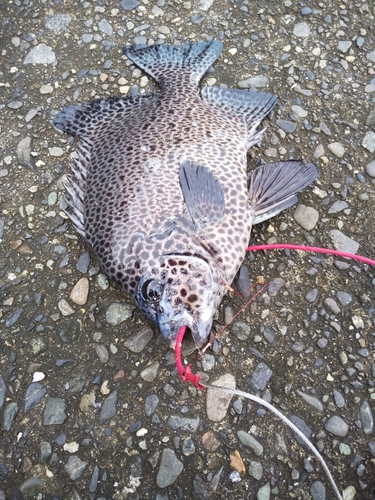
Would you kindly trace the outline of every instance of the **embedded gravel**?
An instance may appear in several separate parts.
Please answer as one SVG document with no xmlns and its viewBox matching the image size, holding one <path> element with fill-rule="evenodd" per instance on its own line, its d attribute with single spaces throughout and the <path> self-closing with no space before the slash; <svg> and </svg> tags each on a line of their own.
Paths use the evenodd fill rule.
<svg viewBox="0 0 375 500">
<path fill-rule="evenodd" d="M 203 84 L 272 92 L 279 96 L 279 105 L 269 122 L 261 145 L 251 149 L 249 170 L 262 161 L 296 158 L 317 162 L 321 177 L 300 196 L 299 204 L 253 230 L 252 243 L 295 243 L 338 248 L 375 258 L 375 71 L 374 4 L 369 0 L 296 1 L 228 0 L 133 0 L 111 1 L 15 0 L 1 3 L 0 76 L 0 408 L 0 499 L 198 499 L 331 499 L 334 495 L 320 466 L 276 417 L 252 402 L 213 391 L 202 392 L 182 383 L 175 368 L 174 358 L 155 327 L 146 320 L 123 292 L 102 274 L 98 263 L 64 214 L 63 184 L 77 148 L 74 139 L 55 130 L 51 122 L 61 107 L 101 97 L 154 90 L 154 82 L 121 55 L 121 46 L 133 43 L 180 43 L 217 38 L 224 42 L 223 54 L 206 76 Z M 324 456 L 345 499 L 375 499 L 375 441 L 374 430 L 375 376 L 375 268 L 352 260 L 285 250 L 280 252 L 249 252 L 237 283 L 242 294 L 261 276 L 271 285 L 230 325 L 201 362 L 187 343 L 185 355 L 208 383 L 218 381 L 245 391 L 253 391 L 281 410 L 312 440 Z M 213 323 L 216 331 L 235 314 L 245 300 L 231 293 L 224 301 Z"/>
</svg>

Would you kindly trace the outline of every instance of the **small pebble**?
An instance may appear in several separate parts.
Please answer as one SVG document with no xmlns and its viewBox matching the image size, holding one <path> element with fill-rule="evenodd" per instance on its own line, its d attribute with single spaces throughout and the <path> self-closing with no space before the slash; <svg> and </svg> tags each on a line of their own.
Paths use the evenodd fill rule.
<svg viewBox="0 0 375 500">
<path fill-rule="evenodd" d="M 108 308 L 106 312 L 106 322 L 112 326 L 117 326 L 128 319 L 130 319 L 132 316 L 136 306 L 133 304 L 127 303 L 123 303 L 113 302 Z"/>
<path fill-rule="evenodd" d="M 375 160 L 372 161 L 366 165 L 365 169 L 367 174 L 371 177 L 375 178 Z"/>
<path fill-rule="evenodd" d="M 258 88 L 262 88 L 266 87 L 269 83 L 269 78 L 265 75 L 256 75 L 258 76 L 251 77 L 245 80 L 243 80 L 239 81 L 237 85 L 241 89 L 245 89 L 253 87 Z"/>
<path fill-rule="evenodd" d="M 221 444 L 219 439 L 218 439 L 213 431 L 208 431 L 201 437 L 202 446 L 205 450 L 209 452 L 213 452 L 217 450 Z"/>
<path fill-rule="evenodd" d="M 362 142 L 362 146 L 371 153 L 374 153 L 375 151 L 375 132 L 371 131 L 366 132 L 366 133 Z"/>
<path fill-rule="evenodd" d="M 340 443 L 339 446 L 339 448 L 340 454 L 345 455 L 347 456 L 351 454 L 351 450 L 349 446 L 348 445 L 344 443 Z"/>
<path fill-rule="evenodd" d="M 341 311 L 337 303 L 334 299 L 329 297 L 330 298 L 326 298 L 324 301 L 325 306 L 332 311 L 333 314 L 339 314 Z"/>
<path fill-rule="evenodd" d="M 243 445 L 252 449 L 255 454 L 255 455 L 259 456 L 263 454 L 263 447 L 260 442 L 256 440 L 253 436 L 245 431 L 241 430 L 237 431 L 237 436 L 241 443 Z"/>
<path fill-rule="evenodd" d="M 301 22 L 296 24 L 293 29 L 293 35 L 298 36 L 296 37 L 304 38 L 308 37 L 310 33 L 310 29 L 309 25 L 305 22 Z"/>
<path fill-rule="evenodd" d="M 105 364 L 106 363 L 109 361 L 109 354 L 107 349 L 104 345 L 100 344 L 98 345 L 96 345 L 95 348 L 96 352 L 101 363 Z"/>
<path fill-rule="evenodd" d="M 58 307 L 63 316 L 68 316 L 74 314 L 75 311 L 65 299 L 61 299 L 58 303 Z"/>
<path fill-rule="evenodd" d="M 44 85 L 43 84 L 40 88 L 40 93 L 45 95 L 46 94 L 52 94 L 54 89 L 54 87 L 52 85 L 48 84 Z M 53 156 L 55 156 L 54 154 Z"/>
<path fill-rule="evenodd" d="M 24 400 L 24 412 L 27 413 L 37 406 L 45 396 L 47 392 L 46 388 L 38 382 L 33 382 L 27 387 Z"/>
<path fill-rule="evenodd" d="M 207 391 L 206 402 L 206 408 L 208 419 L 215 422 L 219 422 L 224 419 L 231 400 L 232 399 L 232 395 L 222 391 L 209 388 Z M 229 374 L 225 374 L 220 377 L 210 385 L 216 385 L 230 388 L 235 389 L 235 379 L 233 375 Z"/>
<path fill-rule="evenodd" d="M 307 393 L 297 390 L 296 393 L 310 406 L 320 413 L 323 413 L 324 407 L 321 401 L 316 397 Z"/>
<path fill-rule="evenodd" d="M 155 361 L 147 367 L 142 370 L 140 374 L 140 377 L 144 380 L 148 382 L 151 382 L 155 380 L 157 376 L 158 370 L 160 365 L 159 361 Z"/>
<path fill-rule="evenodd" d="M 13 428 L 14 422 L 18 413 L 18 404 L 15 402 L 9 402 L 5 407 L 5 409 L 3 415 L 3 427 L 4 431 L 9 431 Z"/>
<path fill-rule="evenodd" d="M 43 43 L 42 43 L 31 49 L 31 51 L 27 55 L 24 60 L 24 64 L 53 64 L 56 62 L 56 58 L 55 54 L 52 49 L 52 48 Z"/>
<path fill-rule="evenodd" d="M 87 463 L 82 460 L 76 455 L 71 455 L 68 459 L 68 460 L 64 467 L 71 480 L 76 480 L 80 478 L 86 469 Z"/>
<path fill-rule="evenodd" d="M 184 441 L 182 447 L 182 452 L 185 456 L 189 456 L 193 454 L 195 451 L 195 446 L 194 442 L 191 437 L 190 437 L 185 440 Z"/>
<path fill-rule="evenodd" d="M 341 158 L 344 156 L 345 152 L 346 151 L 344 145 L 338 142 L 333 142 L 335 143 L 331 143 L 327 146 L 330 152 L 336 156 L 336 157 Z"/>
<path fill-rule="evenodd" d="M 271 492 L 271 488 L 269 483 L 267 483 L 258 490 L 256 499 L 259 500 L 269 500 L 270 498 Z"/>
<path fill-rule="evenodd" d="M 328 214 L 335 214 L 340 212 L 344 210 L 349 206 L 347 202 L 340 200 L 335 202 L 334 202 L 330 208 L 328 210 Z"/>
<path fill-rule="evenodd" d="M 364 401 L 361 406 L 360 409 L 360 417 L 364 434 L 372 434 L 374 429 L 374 419 L 372 410 L 370 404 L 366 401 Z"/>
<path fill-rule="evenodd" d="M 344 307 L 348 305 L 353 301 L 352 297 L 349 293 L 342 291 L 338 291 L 336 294 L 337 299 L 338 299 L 342 306 L 344 306 Z"/>
<path fill-rule="evenodd" d="M 78 260 L 76 265 L 76 269 L 82 273 L 86 273 L 90 264 L 91 258 L 89 253 L 88 252 L 84 252 L 86 253 L 81 254 Z"/>
<path fill-rule="evenodd" d="M 355 486 L 349 486 L 344 490 L 343 491 L 343 500 L 354 500 L 354 499 L 356 496 L 356 491 L 354 487 Z"/>
<path fill-rule="evenodd" d="M 261 362 L 257 366 L 253 372 L 250 381 L 250 387 L 255 391 L 259 391 L 257 390 L 263 391 L 265 388 L 271 377 L 273 372 L 265 363 Z"/>
<path fill-rule="evenodd" d="M 276 120 L 276 122 L 277 126 L 285 132 L 290 134 L 293 133 L 296 129 L 296 124 L 292 122 L 282 119 L 278 119 L 280 120 Z"/>
<path fill-rule="evenodd" d="M 297 206 L 297 207 L 293 215 L 294 220 L 304 229 L 307 231 L 311 231 L 316 225 L 319 219 L 319 212 L 315 208 L 311 207 L 307 207 L 301 204 Z"/>
<path fill-rule="evenodd" d="M 86 278 L 81 278 L 74 286 L 70 294 L 70 299 L 75 303 L 78 305 L 84 305 L 86 302 L 88 297 L 89 289 L 89 280 Z"/>
<path fill-rule="evenodd" d="M 248 471 L 250 475 L 251 476 L 255 479 L 259 481 L 262 478 L 263 474 L 263 467 L 261 463 L 256 461 L 250 461 L 248 467 Z"/>
<path fill-rule="evenodd" d="M 144 408 L 146 416 L 149 417 L 154 414 L 159 404 L 159 399 L 157 395 L 155 394 L 151 394 L 153 395 L 148 395 L 145 400 L 145 404 Z"/>
<path fill-rule="evenodd" d="M 308 114 L 308 112 L 301 107 L 297 105 L 293 105 L 292 107 L 291 105 L 291 109 L 295 115 L 301 118 L 303 118 L 307 116 Z"/>
<path fill-rule="evenodd" d="M 117 406 L 118 393 L 115 389 L 115 391 L 111 392 L 104 401 L 99 415 L 99 420 L 100 424 L 102 424 L 106 422 L 115 416 L 117 411 Z"/>
<path fill-rule="evenodd" d="M 136 0 L 122 0 L 120 4 L 122 8 L 126 11 L 130 11 L 136 8 L 139 4 L 140 3 Z"/>
<path fill-rule="evenodd" d="M 124 346 L 132 352 L 137 353 L 142 352 L 153 337 L 153 333 L 152 329 L 148 327 L 144 327 L 142 330 L 134 334 L 125 340 Z"/>
<path fill-rule="evenodd" d="M 325 429 L 336 436 L 341 437 L 345 437 L 347 433 L 349 428 L 347 424 L 341 417 L 334 415 L 327 420 L 325 424 Z"/>
<path fill-rule="evenodd" d="M 44 489 L 44 482 L 39 478 L 33 476 L 23 481 L 19 487 L 20 492 L 25 496 L 28 497 L 34 497 L 42 493 Z"/>
<path fill-rule="evenodd" d="M 319 288 L 315 288 L 310 290 L 305 294 L 305 298 L 308 302 L 312 303 L 315 302 L 318 297 L 320 289 Z"/>
<path fill-rule="evenodd" d="M 59 157 L 63 156 L 64 152 L 64 150 L 62 148 L 58 147 L 51 147 L 53 148 L 49 148 L 49 152 L 50 156 L 55 157 Z"/>
<path fill-rule="evenodd" d="M 213 369 L 215 365 L 215 358 L 214 356 L 209 354 L 205 354 L 202 359 L 202 366 L 204 373 Z"/>
<path fill-rule="evenodd" d="M 175 453 L 172 449 L 166 448 L 162 450 L 162 456 L 158 472 L 156 479 L 156 482 L 159 488 L 165 488 L 169 486 L 175 482 L 183 470 L 183 464 L 177 457 Z"/>
<path fill-rule="evenodd" d="M 359 243 L 344 234 L 340 231 L 335 229 L 331 229 L 328 233 L 336 250 L 340 250 L 341 251 L 355 254 L 359 248 Z"/>
<path fill-rule="evenodd" d="M 336 406 L 339 408 L 343 408 L 345 405 L 345 399 L 343 395 L 338 390 L 334 389 L 333 390 L 333 395 L 335 402 Z"/>
<path fill-rule="evenodd" d="M 191 432 L 196 432 L 198 428 L 200 420 L 199 417 L 193 418 L 189 418 L 177 416 L 171 416 L 168 420 L 168 425 L 171 429 L 175 431 L 175 430 L 179 429 Z"/>
<path fill-rule="evenodd" d="M 231 332 L 238 340 L 243 341 L 247 340 L 251 332 L 251 328 L 250 327 L 246 322 L 242 321 L 235 321 L 231 326 Z"/>
<path fill-rule="evenodd" d="M 352 44 L 353 43 L 349 40 L 345 41 L 343 40 L 339 42 L 336 47 L 340 52 L 345 53 L 349 50 Z"/>
<path fill-rule="evenodd" d="M 311 485 L 310 490 L 310 492 L 313 499 L 314 500 L 325 500 L 326 496 L 325 487 L 322 482 L 318 481 L 316 481 Z"/>
</svg>

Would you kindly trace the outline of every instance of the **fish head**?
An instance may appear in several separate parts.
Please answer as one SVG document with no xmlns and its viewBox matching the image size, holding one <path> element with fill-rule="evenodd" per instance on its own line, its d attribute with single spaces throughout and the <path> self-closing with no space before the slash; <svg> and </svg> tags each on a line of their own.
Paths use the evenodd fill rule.
<svg viewBox="0 0 375 500">
<path fill-rule="evenodd" d="M 213 275 L 209 264 L 203 259 L 197 256 L 175 255 L 169 255 L 160 261 L 160 268 L 152 269 L 153 273 L 144 273 L 138 284 L 135 296 L 135 300 L 146 316 L 157 323 L 163 336 L 170 347 L 174 348 L 179 330 L 182 326 L 186 326 L 190 329 L 194 341 L 197 347 L 201 347 L 209 336 L 216 308 L 214 297 L 217 296 Z"/>
</svg>

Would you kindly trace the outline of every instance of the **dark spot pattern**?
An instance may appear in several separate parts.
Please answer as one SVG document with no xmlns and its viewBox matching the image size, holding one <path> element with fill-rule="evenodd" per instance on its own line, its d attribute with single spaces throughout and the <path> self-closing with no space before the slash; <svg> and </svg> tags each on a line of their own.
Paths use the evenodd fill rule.
<svg viewBox="0 0 375 500">
<path fill-rule="evenodd" d="M 126 292 L 135 297 L 138 284 L 145 275 L 152 276 L 149 287 L 144 289 L 145 298 L 156 303 L 164 286 L 169 286 L 176 307 L 184 304 L 189 311 L 200 307 L 206 286 L 213 287 L 214 307 L 218 307 L 226 290 L 221 281 L 231 283 L 244 256 L 251 229 L 248 219 L 247 177 L 246 172 L 248 147 L 256 133 L 255 127 L 274 105 L 275 99 L 271 95 L 267 108 L 258 110 L 258 122 L 249 121 L 246 111 L 247 92 L 241 93 L 216 88 L 206 89 L 199 93 L 189 67 L 176 69 L 173 63 L 165 63 L 159 82 L 162 91 L 156 93 L 106 98 L 79 106 L 71 106 L 62 111 L 55 120 L 55 126 L 81 138 L 78 162 L 73 166 L 68 198 L 70 209 L 69 214 L 78 232 L 83 235 L 96 254 L 107 274 L 123 287 Z M 180 164 L 186 159 L 203 165 L 210 170 L 222 187 L 225 197 L 225 216 L 213 225 L 207 222 L 197 235 L 188 228 L 192 226 L 179 183 Z M 205 269 L 192 269 L 194 258 L 210 265 L 213 281 L 209 283 Z M 144 312 L 154 319 L 145 306 Z M 186 254 L 196 257 L 183 259 Z"/>
</svg>

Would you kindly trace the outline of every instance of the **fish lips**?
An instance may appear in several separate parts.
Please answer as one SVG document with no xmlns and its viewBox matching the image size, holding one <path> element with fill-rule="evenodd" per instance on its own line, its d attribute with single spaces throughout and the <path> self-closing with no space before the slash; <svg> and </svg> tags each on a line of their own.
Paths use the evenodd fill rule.
<svg viewBox="0 0 375 500">
<path fill-rule="evenodd" d="M 206 310 L 203 314 L 195 312 L 193 316 L 185 309 L 177 311 L 171 306 L 170 302 L 164 301 L 162 300 L 160 304 L 160 310 L 163 311 L 158 314 L 158 322 L 159 328 L 164 338 L 172 349 L 175 348 L 177 336 L 180 329 L 184 326 L 188 327 L 190 330 L 194 341 L 197 347 L 200 348 L 208 338 L 211 330 L 213 320 L 214 310 L 210 311 Z"/>
</svg>

